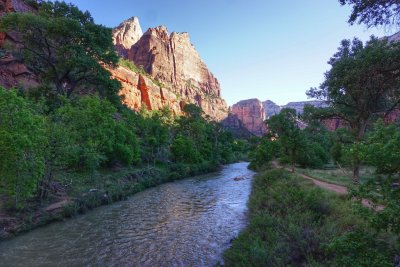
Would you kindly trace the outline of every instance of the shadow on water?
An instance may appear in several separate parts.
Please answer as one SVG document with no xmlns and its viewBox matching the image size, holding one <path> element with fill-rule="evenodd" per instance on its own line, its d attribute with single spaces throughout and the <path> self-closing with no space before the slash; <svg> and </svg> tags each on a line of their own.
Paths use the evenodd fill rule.
<svg viewBox="0 0 400 267">
<path fill-rule="evenodd" d="M 224 250 L 229 246 L 230 242 L 246 224 L 246 203 L 250 194 L 253 172 L 247 169 L 247 163 L 237 163 L 225 166 L 220 172 L 165 184 L 139 193 L 131 197 L 126 201 L 99 208 L 79 217 L 47 226 L 7 241 L 0 243 L 0 266 L 6 266 L 162 266 L 213 266 L 219 261 Z"/>
</svg>

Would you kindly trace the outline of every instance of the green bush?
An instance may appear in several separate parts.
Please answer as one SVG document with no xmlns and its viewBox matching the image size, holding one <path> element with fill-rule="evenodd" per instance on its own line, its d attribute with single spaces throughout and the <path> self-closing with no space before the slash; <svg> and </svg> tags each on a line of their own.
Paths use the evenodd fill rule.
<svg viewBox="0 0 400 267">
<path fill-rule="evenodd" d="M 0 193 L 4 194 L 12 199 L 12 206 L 16 209 L 24 208 L 27 200 L 33 196 L 36 192 L 38 184 L 45 172 L 45 158 L 46 148 L 48 140 L 46 134 L 46 126 L 47 122 L 45 117 L 38 115 L 27 100 L 17 94 L 15 90 L 6 90 L 0 87 Z"/>
<path fill-rule="evenodd" d="M 252 195 L 249 202 L 250 216 L 250 224 L 233 243 L 232 247 L 224 253 L 226 266 L 386 266 L 393 262 L 396 251 L 384 237 L 370 228 L 364 220 L 352 212 L 350 202 L 314 186 L 309 182 L 301 179 L 281 169 L 275 169 L 261 173 L 254 178 Z"/>
</svg>

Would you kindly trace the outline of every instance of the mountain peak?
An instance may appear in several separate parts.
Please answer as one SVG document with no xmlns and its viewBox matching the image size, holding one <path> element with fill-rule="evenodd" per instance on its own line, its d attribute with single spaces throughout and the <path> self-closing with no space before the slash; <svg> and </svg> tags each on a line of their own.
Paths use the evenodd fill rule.
<svg viewBox="0 0 400 267">
<path fill-rule="evenodd" d="M 138 17 L 132 17 L 120 23 L 120 25 L 113 29 L 113 41 L 115 45 L 117 52 L 122 56 L 126 58 L 128 56 L 128 52 L 133 45 L 143 36 L 143 33 L 139 21 Z"/>
</svg>

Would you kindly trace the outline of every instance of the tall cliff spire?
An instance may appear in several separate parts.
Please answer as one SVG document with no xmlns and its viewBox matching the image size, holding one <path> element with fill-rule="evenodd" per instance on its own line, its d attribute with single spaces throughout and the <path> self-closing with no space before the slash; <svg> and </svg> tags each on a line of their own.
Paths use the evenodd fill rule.
<svg viewBox="0 0 400 267">
<path fill-rule="evenodd" d="M 138 17 L 133 17 L 124 21 L 117 27 L 113 29 L 113 41 L 117 51 L 121 57 L 127 58 L 129 51 L 134 44 L 141 38 L 143 34 L 139 21 Z"/>
</svg>

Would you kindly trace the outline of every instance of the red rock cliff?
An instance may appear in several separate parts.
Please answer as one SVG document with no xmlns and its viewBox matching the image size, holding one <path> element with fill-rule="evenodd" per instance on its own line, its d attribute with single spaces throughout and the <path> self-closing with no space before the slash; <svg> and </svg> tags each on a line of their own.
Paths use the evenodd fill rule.
<svg viewBox="0 0 400 267">
<path fill-rule="evenodd" d="M 143 34 L 140 25 L 139 21 L 137 17 L 133 17 L 123 22 L 117 27 L 113 29 L 113 41 L 115 45 L 117 51 L 120 56 L 124 58 L 130 58 L 130 51 L 132 47 L 135 43 L 139 41 Z"/>
<path fill-rule="evenodd" d="M 8 88 L 13 87 L 19 86 L 25 88 L 38 85 L 38 81 L 25 66 L 12 56 L 10 52 L 6 52 L 3 48 L 4 44 L 7 44 L 13 47 L 21 46 L 20 41 L 19 35 L 13 32 L 0 33 L 0 48 L 1 52 L 0 63 L 0 85 Z M 35 12 L 35 9 L 28 5 L 22 0 L 0 0 L 0 17 L 8 13 L 15 12 Z"/>
<path fill-rule="evenodd" d="M 248 100 L 244 100 L 239 102 L 232 106 L 232 113 L 237 115 L 237 116 L 241 121 L 244 127 L 254 134 L 254 135 L 261 136 L 266 133 L 266 127 L 264 122 L 266 118 L 265 113 L 262 102 L 257 99 L 250 99 Z"/>
<path fill-rule="evenodd" d="M 201 107 L 205 113 L 215 120 L 220 121 L 226 117 L 228 108 L 225 102 L 221 97 L 221 90 L 218 81 L 208 69 L 191 43 L 187 33 L 173 33 L 170 35 L 165 27 L 161 26 L 155 28 L 151 28 L 133 45 L 130 43 L 124 43 L 119 40 L 133 40 L 141 33 L 136 30 L 123 31 L 116 29 L 140 29 L 137 20 L 131 19 L 124 22 L 114 30 L 114 38 L 115 45 L 120 55 L 134 62 L 136 66 L 143 68 L 150 76 L 150 87 L 154 87 L 157 84 L 164 84 L 163 89 L 160 88 L 163 93 L 163 105 L 169 105 L 177 114 L 181 114 L 181 109 L 175 106 L 177 102 L 194 103 Z M 136 96 L 135 90 L 138 88 L 131 87 L 123 87 L 123 93 L 126 103 L 142 103 L 142 100 L 131 98 Z M 130 35 L 137 36 L 132 39 Z M 151 101 L 153 96 L 149 94 Z M 128 81 L 134 84 L 135 81 Z M 118 74 L 113 75 L 118 78 Z M 133 104 L 132 108 L 136 108 Z M 154 105 L 152 109 L 156 109 Z"/>
</svg>

